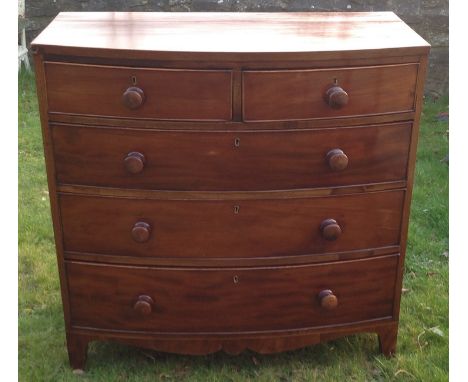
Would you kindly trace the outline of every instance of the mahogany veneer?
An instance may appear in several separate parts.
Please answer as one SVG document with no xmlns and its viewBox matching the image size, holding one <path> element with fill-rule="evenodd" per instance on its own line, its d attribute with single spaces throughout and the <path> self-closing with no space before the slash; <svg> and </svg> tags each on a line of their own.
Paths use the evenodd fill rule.
<svg viewBox="0 0 468 382">
<path fill-rule="evenodd" d="M 380 350 L 387 355 L 395 353 L 403 270 L 421 105 L 429 45 L 392 13 L 110 13 L 61 13 L 33 42 L 37 85 L 70 362 L 73 368 L 84 368 L 88 342 L 105 339 L 180 354 L 205 354 L 221 350 L 235 355 L 248 348 L 263 353 L 291 350 L 355 333 L 378 333 Z"/>
<path fill-rule="evenodd" d="M 138 129 L 105 128 L 51 123 L 56 163 L 56 175 L 59 183 L 95 186 L 165 190 L 208 191 L 295 189 L 375 183 L 405 180 L 407 175 L 408 151 L 411 135 L 411 122 L 404 123 L 371 125 L 332 129 L 257 131 L 159 131 Z M 342 163 L 344 155 L 347 163 Z"/>
<path fill-rule="evenodd" d="M 418 67 L 417 63 L 397 65 L 306 70 L 268 71 L 246 71 L 243 75 L 243 115 L 245 121 L 264 120 L 292 120 L 331 117 L 376 114 L 414 110 L 414 98 Z M 334 100 L 340 93 L 346 97 L 340 101 Z"/>
<path fill-rule="evenodd" d="M 210 332 L 214 334 L 228 332 L 263 332 L 271 330 L 293 330 L 358 322 L 392 317 L 395 276 L 398 255 L 391 255 L 372 259 L 305 265 L 272 267 L 211 269 L 207 268 L 162 268 L 106 265 L 88 263 L 66 262 L 74 326 L 85 328 L 95 328 L 109 330 L 122 330 L 162 333 L 168 332 L 185 333 Z M 332 292 L 336 297 L 336 305 L 324 310 L 319 293 L 333 286 Z M 151 298 L 146 311 L 137 305 L 143 292 Z M 358 294 L 359 304 L 355 303 Z"/>
<path fill-rule="evenodd" d="M 80 196 L 61 193 L 58 198 L 61 211 L 64 250 L 74 252 L 88 252 L 111 255 L 145 256 L 169 258 L 246 257 L 259 257 L 282 256 L 286 257 L 293 255 L 315 254 L 392 246 L 399 244 L 404 192 L 399 190 L 321 197 L 278 199 L 265 198 L 246 200 L 149 200 L 137 198 L 113 198 L 102 196 Z M 320 226 L 328 219 L 334 219 L 343 232 L 334 240 L 329 240 L 326 235 L 329 230 Z M 132 231 L 139 222 L 147 223 L 149 230 L 146 240 L 135 240 Z"/>
<path fill-rule="evenodd" d="M 86 65 L 51 62 L 45 62 L 44 66 L 48 82 L 47 93 L 49 112 L 134 118 L 147 118 L 169 120 L 231 120 L 232 75 L 230 70 L 191 70 L 140 68 Z M 132 96 L 125 92 L 130 89 L 141 94 L 134 105 L 129 105 L 125 98 Z"/>
</svg>

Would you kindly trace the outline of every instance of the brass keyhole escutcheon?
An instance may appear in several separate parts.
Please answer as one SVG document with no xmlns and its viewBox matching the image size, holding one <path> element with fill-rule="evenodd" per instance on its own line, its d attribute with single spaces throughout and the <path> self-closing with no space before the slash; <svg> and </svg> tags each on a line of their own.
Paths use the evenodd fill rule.
<svg viewBox="0 0 468 382">
<path fill-rule="evenodd" d="M 240 147 L 240 138 L 236 137 L 238 138 L 235 138 L 234 142 L 234 146 L 237 148 Z"/>
<path fill-rule="evenodd" d="M 234 284 L 238 284 L 239 282 L 239 278 L 236 274 L 233 278 L 233 280 Z"/>
<path fill-rule="evenodd" d="M 240 207 L 239 205 L 235 205 L 234 208 L 234 214 L 238 214 L 240 211 Z"/>
</svg>

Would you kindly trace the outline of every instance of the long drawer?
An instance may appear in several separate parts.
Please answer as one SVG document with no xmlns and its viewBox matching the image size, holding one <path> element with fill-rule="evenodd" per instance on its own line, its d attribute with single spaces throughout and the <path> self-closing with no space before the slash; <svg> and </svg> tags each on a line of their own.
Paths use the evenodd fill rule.
<svg viewBox="0 0 468 382">
<path fill-rule="evenodd" d="M 327 69 L 297 70 L 244 71 L 243 76 L 243 118 L 247 121 L 298 120 L 305 119 L 345 117 L 349 116 L 370 115 L 414 111 L 418 64 L 395 65 L 362 67 L 351 67 Z"/>
<path fill-rule="evenodd" d="M 380 125 L 299 131 L 241 132 L 184 132 L 88 127 L 75 125 L 51 124 L 54 147 L 57 181 L 63 184 L 76 184 L 93 186 L 166 190 L 277 190 L 350 185 L 403 180 L 406 176 L 411 129 L 411 122 Z"/>
<path fill-rule="evenodd" d="M 152 68 L 122 67 L 45 62 L 45 69 L 47 80 L 47 99 L 49 112 L 128 118 L 172 120 L 214 120 L 223 121 L 232 119 L 232 86 L 231 71 L 225 70 L 156 69 Z"/>
<path fill-rule="evenodd" d="M 314 265 L 259 268 L 198 269 L 194 268 L 158 268 L 127 266 L 114 266 L 88 263 L 66 262 L 72 326 L 97 328 L 111 330 L 128 330 L 166 333 L 171 332 L 231 332 L 294 329 L 342 324 L 391 317 L 398 256 L 393 255 L 373 259 Z"/>
<path fill-rule="evenodd" d="M 128 256 L 144 256 L 170 258 L 224 258 L 241 258 L 298 255 L 375 248 L 399 244 L 401 215 L 404 198 L 404 190 L 325 197 L 286 199 L 222 200 L 155 200 L 90 196 L 63 194 L 59 196 L 65 251 Z"/>
</svg>

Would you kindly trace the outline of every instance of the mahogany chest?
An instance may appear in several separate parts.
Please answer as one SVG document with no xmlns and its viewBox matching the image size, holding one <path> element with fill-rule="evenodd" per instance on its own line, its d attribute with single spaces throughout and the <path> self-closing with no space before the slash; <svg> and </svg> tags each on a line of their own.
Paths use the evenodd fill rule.
<svg viewBox="0 0 468 382">
<path fill-rule="evenodd" d="M 221 350 L 236 354 L 246 349 L 267 353 L 289 350 L 355 333 L 376 332 L 383 354 L 395 352 L 402 280 L 421 106 L 429 45 L 391 12 L 366 13 L 62 13 L 32 42 L 65 321 L 69 357 L 72 368 L 83 369 L 89 341 L 110 340 L 180 354 L 205 354 Z"/>
</svg>

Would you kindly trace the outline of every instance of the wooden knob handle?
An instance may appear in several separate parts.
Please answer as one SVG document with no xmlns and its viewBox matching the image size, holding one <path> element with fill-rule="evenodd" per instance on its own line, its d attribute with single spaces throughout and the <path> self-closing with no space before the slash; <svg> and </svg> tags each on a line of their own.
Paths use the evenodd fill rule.
<svg viewBox="0 0 468 382">
<path fill-rule="evenodd" d="M 318 295 L 321 307 L 327 310 L 331 310 L 335 309 L 338 305 L 338 300 L 331 290 L 322 290 Z"/>
<path fill-rule="evenodd" d="M 347 168 L 348 164 L 348 158 L 346 154 L 340 149 L 332 149 L 327 153 L 326 158 L 329 167 L 334 171 L 341 171 Z"/>
<path fill-rule="evenodd" d="M 140 295 L 134 305 L 134 310 L 135 310 L 140 314 L 144 316 L 151 314 L 154 303 L 153 299 L 150 296 L 146 295 Z"/>
<path fill-rule="evenodd" d="M 133 110 L 138 108 L 143 104 L 145 100 L 145 96 L 143 90 L 137 87 L 130 87 L 123 93 L 122 100 L 123 104 L 128 108 Z"/>
<path fill-rule="evenodd" d="M 124 159 L 124 164 L 125 168 L 129 173 L 133 174 L 137 174 L 142 172 L 144 168 L 146 161 L 145 157 L 142 153 L 136 152 L 131 152 L 127 154 L 127 155 Z"/>
<path fill-rule="evenodd" d="M 337 85 L 333 85 L 326 91 L 325 98 L 327 103 L 331 108 L 338 109 L 343 107 L 347 105 L 349 98 L 348 94 L 347 93 L 344 89 Z"/>
<path fill-rule="evenodd" d="M 340 225 L 333 219 L 326 219 L 321 223 L 320 228 L 322 235 L 323 238 L 330 241 L 334 241 L 335 240 L 341 235 L 342 231 Z"/>
<path fill-rule="evenodd" d="M 147 242 L 149 240 L 151 232 L 151 227 L 148 223 L 144 222 L 136 222 L 134 226 L 131 233 L 134 240 L 135 241 L 141 243 Z"/>
</svg>

